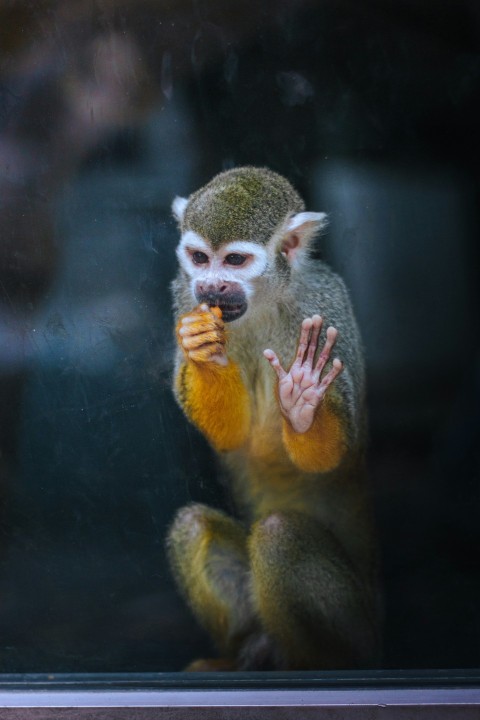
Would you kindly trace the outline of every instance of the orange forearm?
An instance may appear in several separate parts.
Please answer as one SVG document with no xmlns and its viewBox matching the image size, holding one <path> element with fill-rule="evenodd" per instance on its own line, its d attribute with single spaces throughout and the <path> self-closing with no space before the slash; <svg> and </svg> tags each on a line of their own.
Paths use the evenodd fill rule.
<svg viewBox="0 0 480 720">
<path fill-rule="evenodd" d="M 241 446 L 246 440 L 250 426 L 250 400 L 238 366 L 230 361 L 226 367 L 213 363 L 198 363 L 187 361 L 181 365 L 176 380 L 177 394 L 186 414 L 218 451 L 232 450 Z"/>
<path fill-rule="evenodd" d="M 311 428 L 307 432 L 300 434 L 295 432 L 287 420 L 283 420 L 282 436 L 285 447 L 292 461 L 302 470 L 306 472 L 327 472 L 335 469 L 340 463 L 345 453 L 346 447 L 346 438 L 341 419 L 334 410 L 332 404 L 326 399 L 318 410 Z"/>
</svg>

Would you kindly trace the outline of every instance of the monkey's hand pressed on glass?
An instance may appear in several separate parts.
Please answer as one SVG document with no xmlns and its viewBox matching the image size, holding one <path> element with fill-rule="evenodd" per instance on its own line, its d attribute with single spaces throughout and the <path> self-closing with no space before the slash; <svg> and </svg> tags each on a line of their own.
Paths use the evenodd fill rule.
<svg viewBox="0 0 480 720">
<path fill-rule="evenodd" d="M 326 341 L 323 348 L 316 358 L 320 333 L 324 320 L 318 315 L 313 315 L 312 318 L 305 318 L 302 323 L 299 343 L 296 357 L 288 373 L 282 366 L 275 352 L 269 348 L 264 351 L 264 355 L 276 372 L 278 379 L 278 396 L 281 413 L 290 424 L 296 433 L 305 433 L 310 429 L 313 423 L 316 411 L 323 399 L 328 388 L 343 370 L 342 362 L 336 357 L 333 361 L 332 366 L 328 373 L 322 375 L 336 341 L 338 331 L 333 327 L 329 327 L 326 332 Z"/>
</svg>

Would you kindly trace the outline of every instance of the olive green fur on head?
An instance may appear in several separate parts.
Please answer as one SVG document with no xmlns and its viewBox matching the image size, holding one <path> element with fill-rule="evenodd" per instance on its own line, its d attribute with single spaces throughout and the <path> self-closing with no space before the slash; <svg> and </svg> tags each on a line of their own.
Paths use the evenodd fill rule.
<svg viewBox="0 0 480 720">
<path fill-rule="evenodd" d="M 237 240 L 253 240 L 265 245 L 275 232 L 293 214 L 304 211 L 305 207 L 303 200 L 289 182 L 281 176 L 267 169 L 247 166 L 230 170 L 217 175 L 205 186 L 190 196 L 181 223 L 182 232 L 192 230 L 210 242 L 214 249 L 226 242 Z"/>
</svg>

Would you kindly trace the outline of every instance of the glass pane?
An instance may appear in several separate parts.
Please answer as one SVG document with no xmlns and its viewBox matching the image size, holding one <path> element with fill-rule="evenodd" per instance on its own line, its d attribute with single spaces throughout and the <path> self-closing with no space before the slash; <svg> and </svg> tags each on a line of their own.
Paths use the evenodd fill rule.
<svg viewBox="0 0 480 720">
<path fill-rule="evenodd" d="M 156 673 L 182 670 L 196 659 L 222 656 L 176 585 L 167 557 L 166 536 L 180 508 L 195 502 L 239 516 L 225 469 L 200 430 L 187 420 L 172 392 L 176 344 L 170 285 L 179 269 L 175 251 L 181 233 L 170 207 L 175 196 L 187 198 L 221 171 L 244 166 L 266 167 L 288 179 L 313 213 L 328 213 L 328 224 L 311 244 L 311 268 L 325 260 L 346 282 L 363 339 L 367 372 L 369 424 L 368 461 L 383 607 L 372 605 L 382 630 L 382 654 L 349 661 L 336 648 L 307 670 L 477 668 L 480 628 L 478 411 L 480 387 L 477 320 L 478 268 L 478 8 L 474 0 L 438 4 L 433 0 L 354 3 L 335 0 L 257 3 L 120 1 L 96 3 L 17 0 L 0 6 L 0 458 L 2 538 L 0 561 L 0 641 L 3 673 Z M 336 541 L 341 518 L 354 512 L 353 500 L 337 485 L 331 485 L 331 509 L 323 519 L 328 543 Z M 321 592 L 307 582 L 299 591 L 294 633 L 324 623 L 328 638 L 339 617 L 307 617 L 304 596 Z M 300 498 L 286 485 L 275 490 L 278 506 L 291 513 L 321 500 L 307 489 Z M 258 646 L 256 668 L 230 658 L 233 669 L 297 669 L 294 662 L 275 661 Z M 252 330 L 268 333 L 276 298 L 262 300 L 265 313 Z M 293 586 L 299 586 L 296 555 L 280 561 Z M 347 534 L 346 567 L 361 542 L 353 530 Z M 301 224 L 282 248 L 288 269 Z M 285 306 L 311 292 L 304 275 Z M 288 344 L 280 333 L 275 350 L 279 355 Z M 260 240 L 236 230 L 235 241 Z M 229 332 L 250 320 L 233 317 Z M 230 277 L 237 271 L 238 258 L 228 261 Z M 260 354 L 244 372 L 265 363 Z M 308 541 L 300 554 L 302 562 L 313 547 Z M 258 617 L 257 636 L 269 635 Z M 291 631 L 283 624 L 278 645 Z M 257 520 L 269 514 L 256 506 Z"/>
</svg>

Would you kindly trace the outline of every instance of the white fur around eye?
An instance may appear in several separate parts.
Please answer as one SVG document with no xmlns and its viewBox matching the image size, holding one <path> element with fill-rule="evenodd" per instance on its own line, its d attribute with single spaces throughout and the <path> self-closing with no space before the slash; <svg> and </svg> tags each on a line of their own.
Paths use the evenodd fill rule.
<svg viewBox="0 0 480 720">
<path fill-rule="evenodd" d="M 264 271 L 267 265 L 268 258 L 267 251 L 261 245 L 247 241 L 234 241 L 221 247 L 222 258 L 224 259 L 230 254 L 236 254 L 247 255 L 251 257 L 250 262 L 245 266 L 232 267 L 232 272 L 237 281 L 240 277 L 245 280 L 251 280 L 261 275 Z"/>
<path fill-rule="evenodd" d="M 192 271 L 202 266 L 195 266 L 192 259 L 190 249 L 197 251 L 204 252 L 210 258 L 212 255 L 212 250 L 210 246 L 201 236 L 194 232 L 189 230 L 183 234 L 179 244 L 177 247 L 176 252 L 178 260 L 182 268 L 190 275 L 192 275 Z"/>
<path fill-rule="evenodd" d="M 256 243 L 245 241 L 236 241 L 223 245 L 215 252 L 207 241 L 195 232 L 189 230 L 183 234 L 176 251 L 179 263 L 182 268 L 190 278 L 192 298 L 195 298 L 195 288 L 197 282 L 209 282 L 216 283 L 221 281 L 238 283 L 242 286 L 247 297 L 251 296 L 255 290 L 251 282 L 263 273 L 267 265 L 268 257 L 266 249 Z M 248 255 L 249 259 L 245 266 L 232 266 L 225 263 L 225 258 L 230 254 Z M 209 259 L 208 263 L 195 264 L 192 257 L 193 252 L 205 252 Z"/>
</svg>

